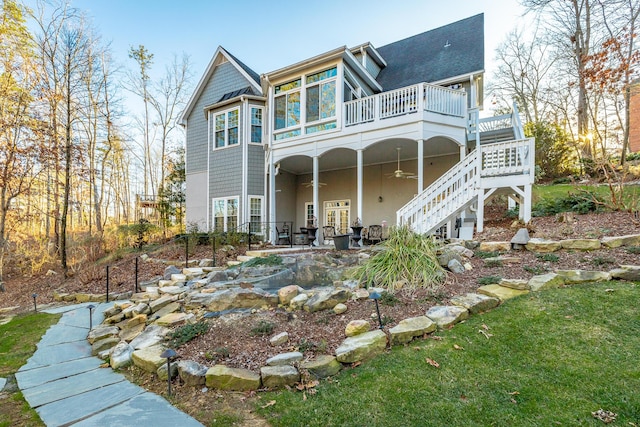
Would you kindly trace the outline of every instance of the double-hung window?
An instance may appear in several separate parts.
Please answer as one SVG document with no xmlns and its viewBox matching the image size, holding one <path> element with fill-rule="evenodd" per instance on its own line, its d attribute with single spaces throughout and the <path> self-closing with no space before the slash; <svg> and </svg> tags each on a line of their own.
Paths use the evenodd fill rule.
<svg viewBox="0 0 640 427">
<path fill-rule="evenodd" d="M 249 196 L 249 205 L 250 227 L 251 232 L 257 234 L 263 234 L 263 197 L 259 196 Z"/>
<path fill-rule="evenodd" d="M 251 107 L 251 114 L 250 118 L 251 122 L 251 143 L 255 143 L 260 144 L 262 143 L 262 126 L 263 108 Z"/>
<path fill-rule="evenodd" d="M 239 118 L 239 109 L 235 109 L 215 114 L 214 115 L 214 144 L 215 148 L 222 148 L 228 146 L 237 145 L 239 142 L 239 134 L 238 130 Z"/>
<path fill-rule="evenodd" d="M 228 197 L 226 198 L 219 198 L 213 199 L 214 221 L 214 231 L 223 232 L 236 231 L 238 224 L 238 197 Z"/>
</svg>

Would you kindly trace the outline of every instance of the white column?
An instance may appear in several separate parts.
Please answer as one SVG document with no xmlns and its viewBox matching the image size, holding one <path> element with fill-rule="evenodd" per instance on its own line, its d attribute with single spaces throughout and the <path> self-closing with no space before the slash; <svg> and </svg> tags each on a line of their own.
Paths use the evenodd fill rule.
<svg viewBox="0 0 640 427">
<path fill-rule="evenodd" d="M 270 230 L 270 235 L 271 243 L 273 244 L 277 243 L 276 224 L 276 185 L 275 168 L 273 160 L 273 155 L 270 156 L 269 171 L 269 218 L 268 218 Z"/>
<path fill-rule="evenodd" d="M 313 209 L 314 213 L 313 214 L 317 220 L 317 226 L 320 230 L 322 222 L 319 215 L 320 211 L 319 202 L 319 157 L 314 155 L 313 160 Z M 315 246 L 318 246 L 318 230 L 316 233 L 316 238 L 312 244 Z"/>
<path fill-rule="evenodd" d="M 464 145 L 462 145 L 459 147 L 460 151 L 460 161 L 462 161 L 466 156 L 466 146 Z"/>
<path fill-rule="evenodd" d="M 357 217 L 363 222 L 363 150 L 359 149 L 357 152 Z M 362 245 L 362 239 L 358 242 L 361 247 Z"/>
<path fill-rule="evenodd" d="M 485 192 L 483 188 L 481 188 L 477 190 L 478 192 L 478 196 L 477 198 L 478 202 L 476 214 L 476 231 L 479 233 L 483 231 L 484 213 Z"/>
<path fill-rule="evenodd" d="M 527 183 L 524 187 L 524 191 L 523 202 L 520 207 L 521 211 L 523 211 L 523 220 L 525 224 L 531 221 L 532 199 L 532 185 Z"/>
<path fill-rule="evenodd" d="M 418 146 L 418 155 L 417 153 L 418 160 L 418 169 L 417 174 L 418 180 L 417 178 L 418 184 L 418 195 L 422 192 L 424 188 L 424 140 L 421 139 L 417 140 Z"/>
</svg>

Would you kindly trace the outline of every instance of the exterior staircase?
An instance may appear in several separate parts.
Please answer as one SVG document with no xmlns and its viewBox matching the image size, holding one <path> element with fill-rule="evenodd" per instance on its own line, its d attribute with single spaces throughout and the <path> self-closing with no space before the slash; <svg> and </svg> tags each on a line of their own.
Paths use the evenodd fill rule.
<svg viewBox="0 0 640 427">
<path fill-rule="evenodd" d="M 455 229 L 465 229 L 464 238 L 469 238 L 469 227 L 472 235 L 474 222 L 479 233 L 483 230 L 484 205 L 490 198 L 502 193 L 513 199 L 520 205 L 519 212 L 520 218 L 527 222 L 531 217 L 531 188 L 534 178 L 535 154 L 535 141 L 531 138 L 525 140 L 516 107 L 512 114 L 482 119 L 478 119 L 477 112 L 472 113 L 468 134 L 469 142 L 475 141 L 475 149 L 453 167 L 405 205 L 397 211 L 397 225 L 409 225 L 415 231 L 422 234 L 435 234 L 444 228 L 446 237 L 459 237 L 455 234 Z"/>
</svg>

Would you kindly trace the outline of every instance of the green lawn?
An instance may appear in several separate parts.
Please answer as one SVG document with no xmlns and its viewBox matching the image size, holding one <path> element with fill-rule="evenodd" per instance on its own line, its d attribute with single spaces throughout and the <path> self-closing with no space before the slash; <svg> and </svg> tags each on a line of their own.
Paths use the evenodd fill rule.
<svg viewBox="0 0 640 427">
<path fill-rule="evenodd" d="M 258 410 L 274 426 L 508 426 L 602 426 L 603 422 L 594 418 L 591 413 L 601 408 L 618 414 L 615 425 L 640 426 L 640 319 L 637 311 L 640 301 L 640 284 L 624 282 L 609 282 L 534 293 L 506 302 L 500 307 L 483 315 L 477 315 L 449 330 L 437 333 L 442 339 L 417 340 L 405 347 L 395 347 L 392 351 L 356 368 L 345 370 L 331 381 L 322 381 L 314 394 L 290 391 L 272 392 L 262 397 L 261 404 L 275 399 L 275 404 Z M 439 369 L 427 363 L 427 358 L 437 362 Z"/>
<path fill-rule="evenodd" d="M 42 313 L 32 313 L 18 316 L 5 325 L 0 325 L 0 377 L 5 377 L 16 372 L 36 350 L 36 345 L 49 327 L 57 322 L 60 316 Z M 22 394 L 18 392 L 0 401 L 0 427 L 6 427 L 19 425 L 24 426 L 42 426 L 43 424 L 35 411 L 31 409 L 24 399 Z"/>
<path fill-rule="evenodd" d="M 610 201 L 611 199 L 611 193 L 609 187 L 606 185 L 596 185 L 598 186 L 588 185 L 558 184 L 554 185 L 533 185 L 533 202 L 534 204 L 538 202 L 542 199 L 560 199 L 565 197 L 570 193 L 577 193 L 582 190 L 586 191 L 593 192 L 605 200 Z M 640 185 L 624 185 L 623 191 L 627 201 L 635 200 L 637 202 L 640 198 Z"/>
</svg>

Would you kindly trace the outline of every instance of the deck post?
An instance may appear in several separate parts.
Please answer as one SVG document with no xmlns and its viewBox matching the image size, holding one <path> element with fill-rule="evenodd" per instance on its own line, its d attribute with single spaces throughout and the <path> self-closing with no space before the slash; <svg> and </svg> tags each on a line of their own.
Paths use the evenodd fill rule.
<svg viewBox="0 0 640 427">
<path fill-rule="evenodd" d="M 357 218 L 363 219 L 363 150 L 358 148 L 357 153 Z M 358 241 L 358 245 L 362 246 L 362 240 Z"/>
<path fill-rule="evenodd" d="M 317 227 L 321 228 L 324 224 L 319 215 L 320 210 L 319 205 L 319 158 L 316 154 L 313 158 L 313 211 L 314 211 L 313 215 L 317 220 Z M 318 241 L 317 237 L 311 244 L 313 246 L 318 246 Z"/>
<path fill-rule="evenodd" d="M 418 189 L 417 194 L 421 194 L 424 189 L 424 140 L 422 139 L 417 140 L 418 148 L 418 152 L 417 156 L 418 158 L 418 162 L 417 181 Z"/>
</svg>

